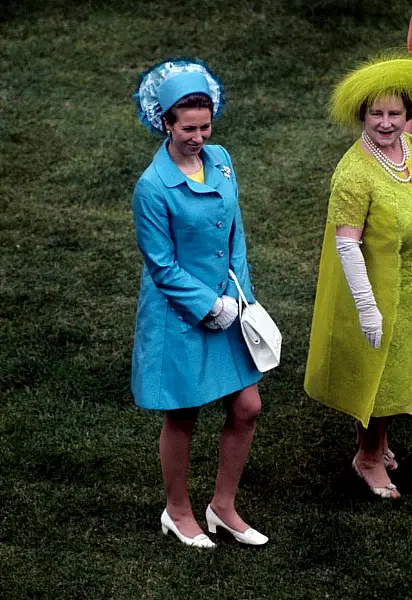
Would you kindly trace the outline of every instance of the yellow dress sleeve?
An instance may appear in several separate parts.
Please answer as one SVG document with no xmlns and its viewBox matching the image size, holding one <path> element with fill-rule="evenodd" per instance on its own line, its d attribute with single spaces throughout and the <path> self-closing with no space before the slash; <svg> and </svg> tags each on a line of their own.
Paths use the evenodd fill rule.
<svg viewBox="0 0 412 600">
<path fill-rule="evenodd" d="M 361 148 L 355 145 L 342 160 L 337 167 L 331 182 L 331 192 L 328 210 L 327 222 L 336 226 L 362 227 L 366 220 L 368 214 L 371 201 L 371 194 L 367 176 L 365 176 L 365 166 L 364 157 L 358 153 L 363 152 Z"/>
</svg>

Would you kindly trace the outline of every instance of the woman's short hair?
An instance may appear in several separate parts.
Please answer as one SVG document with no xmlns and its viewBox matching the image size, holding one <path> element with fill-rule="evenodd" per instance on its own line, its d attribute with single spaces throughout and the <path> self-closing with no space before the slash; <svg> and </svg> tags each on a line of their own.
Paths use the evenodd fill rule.
<svg viewBox="0 0 412 600">
<path fill-rule="evenodd" d="M 207 94 L 201 93 L 193 93 L 183 97 L 179 100 L 169 109 L 164 113 L 163 118 L 163 126 L 165 121 L 172 126 L 177 120 L 177 116 L 173 109 L 180 108 L 209 108 L 212 118 L 213 114 L 213 103 L 211 99 Z"/>
<path fill-rule="evenodd" d="M 398 96 L 402 99 L 406 110 L 406 121 L 412 119 L 412 98 L 408 94 L 402 93 Z M 371 103 L 370 99 L 366 99 L 362 104 L 359 110 L 359 118 L 362 122 L 364 121 L 366 112 L 368 108 L 372 103 Z"/>
</svg>

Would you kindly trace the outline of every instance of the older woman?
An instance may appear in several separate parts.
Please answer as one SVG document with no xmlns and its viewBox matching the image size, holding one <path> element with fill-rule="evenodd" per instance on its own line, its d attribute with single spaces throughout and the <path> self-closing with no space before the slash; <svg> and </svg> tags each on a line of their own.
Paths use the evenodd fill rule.
<svg viewBox="0 0 412 600">
<path fill-rule="evenodd" d="M 305 390 L 312 398 L 357 417 L 360 448 L 353 461 L 353 468 L 375 494 L 385 498 L 398 498 L 400 494 L 389 478 L 385 468 L 396 469 L 397 463 L 387 444 L 387 429 L 390 416 L 412 412 L 412 323 L 410 306 L 412 302 L 412 228 L 411 139 L 404 131 L 406 123 L 412 116 L 412 59 L 401 57 L 375 59 L 346 76 L 334 91 L 331 106 L 332 116 L 343 125 L 363 124 L 362 135 L 346 153 L 336 168 L 331 184 L 331 194 L 321 260 L 305 382 Z"/>
<path fill-rule="evenodd" d="M 212 118 L 219 116 L 224 100 L 222 83 L 199 61 L 175 60 L 156 65 L 141 76 L 135 96 L 141 121 L 153 133 L 168 136 L 137 183 L 134 194 L 133 207 L 138 245 L 143 255 L 144 265 L 136 324 L 132 376 L 132 390 L 137 404 L 144 408 L 164 411 L 164 421 L 160 439 L 160 457 L 167 500 L 161 519 L 163 532 L 172 531 L 182 543 L 197 547 L 211 547 L 215 545 L 202 530 L 193 515 L 188 493 L 188 472 L 191 437 L 200 407 L 224 397 L 227 414 L 220 444 L 219 467 L 214 495 L 206 511 L 209 532 L 215 533 L 217 526 L 226 529 L 241 543 L 259 545 L 266 543 L 268 538 L 247 525 L 235 510 L 234 502 L 239 482 L 254 434 L 256 420 L 262 406 L 257 387 L 261 375 L 254 365 L 243 340 L 237 315 L 237 292 L 234 282 L 228 278 L 228 268 L 234 271 L 250 302 L 254 302 L 247 263 L 245 239 L 238 201 L 238 189 L 230 156 L 223 147 L 206 144 L 212 133 Z"/>
</svg>

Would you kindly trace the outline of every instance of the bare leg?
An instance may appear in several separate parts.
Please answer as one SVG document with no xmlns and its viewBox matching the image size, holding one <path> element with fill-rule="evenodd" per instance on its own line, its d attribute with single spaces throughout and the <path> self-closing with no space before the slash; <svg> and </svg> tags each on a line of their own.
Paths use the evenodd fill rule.
<svg viewBox="0 0 412 600">
<path fill-rule="evenodd" d="M 383 450 L 384 454 L 388 453 L 389 448 L 388 445 L 388 429 L 390 425 L 393 420 L 393 417 L 386 417 L 385 420 L 384 436 L 383 443 Z"/>
<path fill-rule="evenodd" d="M 211 504 L 213 511 L 230 527 L 242 533 L 249 527 L 237 513 L 234 506 L 234 501 L 239 483 L 255 432 L 256 421 L 261 409 L 261 402 L 257 386 L 253 385 L 230 397 L 227 402 L 227 414 L 220 442 L 219 461 L 219 467 L 214 495 Z"/>
<path fill-rule="evenodd" d="M 384 417 L 380 418 L 371 418 L 367 430 L 360 424 L 358 428 L 360 443 L 360 448 L 355 458 L 357 466 L 367 484 L 371 487 L 378 488 L 385 487 L 390 483 L 390 479 L 386 472 L 383 462 L 384 447 L 388 423 L 388 419 Z"/>
<path fill-rule="evenodd" d="M 163 426 L 160 437 L 160 456 L 163 478 L 166 492 L 167 502 L 166 508 L 169 515 L 181 533 L 188 537 L 193 537 L 203 532 L 194 517 L 190 503 L 188 489 L 188 478 L 190 447 L 193 429 L 198 415 L 198 409 L 169 410 L 165 413 Z"/>
<path fill-rule="evenodd" d="M 385 422 L 383 438 L 383 446 L 384 464 L 385 468 L 391 470 L 395 470 L 398 466 L 397 462 L 393 454 L 390 450 L 388 444 L 388 430 L 389 426 L 393 419 L 393 417 L 385 417 Z M 360 442 L 360 430 L 362 427 L 361 421 L 356 421 L 356 428 L 357 434 L 356 443 L 359 444 Z"/>
</svg>

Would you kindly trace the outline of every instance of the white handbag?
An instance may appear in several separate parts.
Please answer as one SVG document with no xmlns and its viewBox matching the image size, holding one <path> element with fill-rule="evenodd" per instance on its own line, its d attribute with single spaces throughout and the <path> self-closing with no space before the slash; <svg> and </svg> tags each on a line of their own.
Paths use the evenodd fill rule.
<svg viewBox="0 0 412 600">
<path fill-rule="evenodd" d="M 257 368 L 261 372 L 265 372 L 278 366 L 280 361 L 282 336 L 277 326 L 265 309 L 257 302 L 253 304 L 248 303 L 236 276 L 233 271 L 229 268 L 229 275 L 233 280 L 238 290 L 239 294 L 238 307 L 239 305 L 239 319 L 243 336 L 252 358 Z"/>
</svg>

